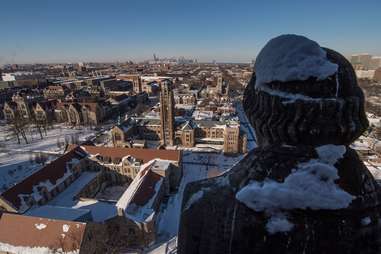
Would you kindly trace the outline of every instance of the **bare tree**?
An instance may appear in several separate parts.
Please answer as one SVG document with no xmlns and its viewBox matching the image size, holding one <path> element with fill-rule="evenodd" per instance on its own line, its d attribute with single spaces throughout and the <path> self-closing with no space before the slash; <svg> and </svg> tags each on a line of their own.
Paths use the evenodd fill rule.
<svg viewBox="0 0 381 254">
<path fill-rule="evenodd" d="M 24 139 L 25 143 L 29 144 L 28 143 L 28 140 L 26 134 L 26 130 L 27 130 L 29 126 L 29 122 L 28 119 L 23 118 L 16 110 L 16 112 L 13 119 L 10 121 L 10 125 L 14 134 L 17 138 L 18 142 L 19 145 L 21 142 L 20 136 Z"/>
<path fill-rule="evenodd" d="M 43 139 L 43 133 L 44 133 L 46 137 L 47 135 L 48 121 L 44 118 L 37 118 L 35 115 L 32 120 L 33 122 L 35 127 L 40 135 L 40 138 Z"/>
</svg>

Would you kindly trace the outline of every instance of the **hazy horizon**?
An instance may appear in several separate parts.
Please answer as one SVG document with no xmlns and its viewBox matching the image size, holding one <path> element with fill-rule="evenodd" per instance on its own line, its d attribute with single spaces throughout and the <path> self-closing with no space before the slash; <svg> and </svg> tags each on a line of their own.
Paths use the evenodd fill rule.
<svg viewBox="0 0 381 254">
<path fill-rule="evenodd" d="M 365 4 L 357 1 L 335 2 L 326 0 L 315 3 L 299 0 L 287 3 L 274 1 L 233 1 L 222 0 L 203 1 L 199 0 L 183 2 L 173 0 L 155 1 L 88 1 L 50 1 L 46 0 L 26 1 L 7 1 L 2 4 L 3 15 L 0 25 L 2 36 L 0 43 L 0 65 L 7 64 L 99 62 L 120 62 L 131 61 L 138 62 L 151 59 L 154 53 L 159 57 L 182 57 L 196 59 L 200 62 L 213 62 L 250 63 L 268 40 L 280 34 L 293 33 L 303 35 L 318 42 L 322 46 L 334 49 L 347 56 L 367 52 L 374 55 L 381 55 L 381 34 L 377 33 L 381 23 L 379 16 L 381 1 L 369 1 Z"/>
</svg>

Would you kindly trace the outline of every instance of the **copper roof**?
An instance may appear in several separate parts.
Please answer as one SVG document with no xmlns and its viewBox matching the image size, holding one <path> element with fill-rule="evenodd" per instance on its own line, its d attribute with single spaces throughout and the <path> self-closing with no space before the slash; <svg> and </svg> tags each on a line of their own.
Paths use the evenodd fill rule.
<svg viewBox="0 0 381 254">
<path fill-rule="evenodd" d="M 173 161 L 180 162 L 181 158 L 181 151 L 173 150 L 166 150 L 150 149 L 130 148 L 108 147 L 93 146 L 89 146 L 85 145 L 86 146 L 81 146 L 85 151 L 93 155 L 99 154 L 104 157 L 117 158 L 121 159 L 124 157 L 129 155 L 135 158 L 143 161 L 144 164 L 154 159 L 170 160 Z M 68 149 L 70 150 L 77 146 L 75 145 L 69 145 Z"/>
<path fill-rule="evenodd" d="M 66 163 L 74 158 L 81 159 L 85 157 L 85 153 L 79 148 L 81 147 L 77 147 L 55 160 L 51 162 L 38 171 L 26 178 L 22 181 L 18 183 L 1 194 L 2 197 L 9 202 L 18 210 L 21 208 L 21 201 L 18 195 L 21 194 L 31 194 L 33 191 L 33 186 L 37 185 L 42 182 L 49 180 L 53 184 L 55 184 L 57 180 L 63 177 L 66 171 Z"/>
<path fill-rule="evenodd" d="M 27 247 L 31 248 L 36 247 L 44 247 L 53 250 L 61 249 L 65 252 L 75 251 L 79 251 L 85 231 L 86 225 L 85 223 L 74 222 L 61 220 L 55 220 L 51 219 L 27 216 L 11 214 L 3 214 L 0 220 L 0 243 L 4 243 L 16 247 Z M 0 245 L 0 252 L 3 251 L 1 244 Z"/>
</svg>

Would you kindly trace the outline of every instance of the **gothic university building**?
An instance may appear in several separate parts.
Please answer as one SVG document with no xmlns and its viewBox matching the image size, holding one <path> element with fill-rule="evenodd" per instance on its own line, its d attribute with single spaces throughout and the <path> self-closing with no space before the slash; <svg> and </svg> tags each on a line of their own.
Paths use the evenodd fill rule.
<svg viewBox="0 0 381 254">
<path fill-rule="evenodd" d="M 172 84 L 169 80 L 165 80 L 160 83 L 160 112 L 161 134 L 161 143 L 164 145 L 174 145 L 174 122 L 175 124 L 174 117 L 174 98 L 172 88 Z"/>
<path fill-rule="evenodd" d="M 160 146 L 173 146 L 177 145 L 190 148 L 198 145 L 202 145 L 212 147 L 218 147 L 225 153 L 235 154 L 238 153 L 246 153 L 247 139 L 246 133 L 241 130 L 239 122 L 231 120 L 219 121 L 209 120 L 179 119 L 175 119 L 174 97 L 173 92 L 172 82 L 168 80 L 162 80 L 159 84 L 161 89 L 160 94 L 160 119 L 144 118 L 130 118 L 121 124 L 113 127 L 111 131 L 113 144 L 116 147 L 145 147 L 146 140 L 153 140 L 160 141 Z"/>
</svg>

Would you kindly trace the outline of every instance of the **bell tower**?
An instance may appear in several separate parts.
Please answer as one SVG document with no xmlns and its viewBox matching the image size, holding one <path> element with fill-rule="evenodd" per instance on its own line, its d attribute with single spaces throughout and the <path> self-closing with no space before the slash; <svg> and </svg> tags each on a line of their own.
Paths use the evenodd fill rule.
<svg viewBox="0 0 381 254">
<path fill-rule="evenodd" d="M 169 80 L 164 80 L 160 82 L 160 110 L 161 132 L 161 145 L 174 145 L 174 98 L 172 88 L 172 82 Z"/>
</svg>

